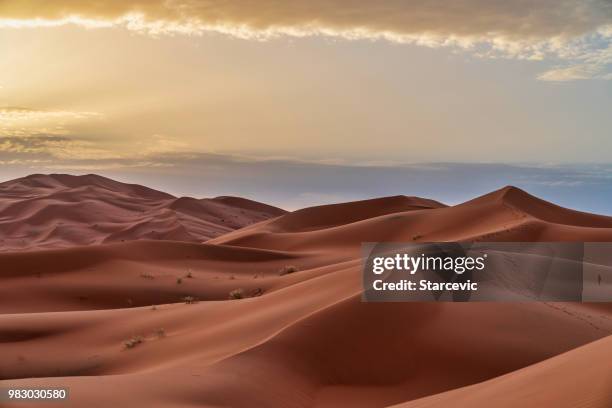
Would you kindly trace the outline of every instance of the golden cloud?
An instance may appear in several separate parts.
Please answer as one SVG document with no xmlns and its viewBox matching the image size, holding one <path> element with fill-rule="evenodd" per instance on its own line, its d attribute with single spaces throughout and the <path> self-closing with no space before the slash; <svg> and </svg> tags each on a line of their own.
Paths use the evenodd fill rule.
<svg viewBox="0 0 612 408">
<path fill-rule="evenodd" d="M 148 1 L 112 0 L 89 1 L 69 0 L 5 0 L 0 5 L 0 16 L 7 22 L 38 21 L 42 24 L 61 21 L 88 24 L 132 23 L 135 29 L 141 24 L 153 28 L 189 31 L 217 27 L 237 32 L 243 31 L 264 34 L 278 32 L 289 34 L 327 33 L 362 34 L 415 37 L 425 35 L 436 37 L 459 37 L 463 38 L 500 36 L 511 39 L 528 39 L 573 36 L 590 32 L 612 23 L 612 3 L 606 0 L 519 0 L 515 1 L 497 0 L 461 0 L 450 2 L 446 0 L 413 1 L 395 0 L 364 1 L 360 0 L 224 0 L 152 0 Z"/>
<path fill-rule="evenodd" d="M 75 24 L 90 27 L 122 26 L 132 30 L 156 34 L 172 33 L 199 34 L 212 31 L 249 39 L 267 39 L 283 35 L 300 37 L 318 35 L 355 39 L 378 39 L 429 46 L 453 46 L 470 49 L 479 56 L 500 56 L 527 59 L 541 59 L 551 56 L 568 61 L 588 60 L 600 48 L 609 49 L 612 37 L 612 2 L 608 0 L 423 0 L 419 1 L 389 0 L 366 1 L 358 0 L 107 0 L 90 1 L 70 0 L 5 0 L 0 3 L 0 27 L 31 27 Z M 586 63 L 587 67 L 554 72 L 542 75 L 541 79 L 571 78 L 571 72 L 597 72 L 590 76 L 605 75 L 595 69 L 602 65 L 601 61 Z"/>
</svg>

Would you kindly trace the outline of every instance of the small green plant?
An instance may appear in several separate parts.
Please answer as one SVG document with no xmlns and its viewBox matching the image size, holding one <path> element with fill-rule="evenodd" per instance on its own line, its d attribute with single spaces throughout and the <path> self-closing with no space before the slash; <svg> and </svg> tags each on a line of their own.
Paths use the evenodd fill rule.
<svg viewBox="0 0 612 408">
<path fill-rule="evenodd" d="M 286 266 L 285 266 L 279 270 L 279 272 L 280 276 L 281 276 L 297 272 L 299 270 L 297 267 L 290 265 Z"/>
<path fill-rule="evenodd" d="M 245 297 L 243 289 L 239 288 L 231 291 L 230 291 L 229 295 L 229 299 L 234 300 L 238 299 L 242 299 Z"/>
<path fill-rule="evenodd" d="M 131 349 L 144 342 L 144 337 L 140 336 L 135 336 L 123 342 L 126 349 Z"/>
<path fill-rule="evenodd" d="M 194 304 L 199 302 L 199 301 L 196 297 L 190 296 L 186 296 L 182 298 L 182 301 L 187 304 Z"/>
</svg>

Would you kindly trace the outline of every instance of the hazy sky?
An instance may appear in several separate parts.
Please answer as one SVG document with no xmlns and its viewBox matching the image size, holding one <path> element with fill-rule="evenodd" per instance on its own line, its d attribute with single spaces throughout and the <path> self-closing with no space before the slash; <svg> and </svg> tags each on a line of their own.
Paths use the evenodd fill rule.
<svg viewBox="0 0 612 408">
<path fill-rule="evenodd" d="M 155 0 L 149 1 L 5 0 L 0 2 L 0 166 L 0 178 L 7 178 L 18 169 L 25 172 L 129 170 L 131 166 L 155 166 L 157 172 L 183 165 L 186 156 L 214 153 L 257 162 L 276 159 L 354 166 L 395 165 L 432 162 L 563 164 L 609 163 L 612 139 L 612 0 L 457 0 L 400 1 L 316 0 Z M 171 154 L 175 162 L 158 160 Z"/>
</svg>

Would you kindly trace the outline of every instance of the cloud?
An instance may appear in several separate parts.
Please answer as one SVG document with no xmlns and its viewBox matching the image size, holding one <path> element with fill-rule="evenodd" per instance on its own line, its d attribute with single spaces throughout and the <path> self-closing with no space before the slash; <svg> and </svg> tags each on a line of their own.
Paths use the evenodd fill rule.
<svg viewBox="0 0 612 408">
<path fill-rule="evenodd" d="M 17 106 L 5 106 L 0 108 L 0 154 L 4 157 L 8 157 L 20 159 L 37 159 L 42 158 L 46 159 L 59 158 L 66 159 L 79 157 L 86 158 L 112 157 L 116 156 L 105 150 L 98 147 L 91 141 L 70 137 L 70 127 L 74 124 L 84 120 L 101 117 L 99 113 L 58 110 L 43 110 Z"/>
<path fill-rule="evenodd" d="M 51 157 L 49 150 L 57 146 L 68 143 L 70 139 L 60 136 L 52 136 L 40 135 L 42 136 L 22 137 L 0 137 L 0 157 L 7 160 L 27 160 L 50 159 Z"/>
<path fill-rule="evenodd" d="M 584 79 L 592 78 L 594 74 L 597 70 L 593 66 L 585 65 L 576 65 L 567 67 L 553 69 L 545 72 L 539 75 L 538 78 L 545 81 L 562 82 Z"/>
<path fill-rule="evenodd" d="M 37 153 L 42 151 L 49 146 L 70 142 L 71 139 L 59 136 L 33 136 L 31 137 L 4 137 L 0 138 L 0 151 L 18 153 Z"/>
<path fill-rule="evenodd" d="M 43 118 L 54 118 L 52 119 L 63 118 L 80 119 L 99 115 L 98 113 L 92 112 L 64 111 L 66 110 L 44 110 L 18 106 L 0 106 L 0 117 L 3 120 L 27 120 Z"/>
<path fill-rule="evenodd" d="M 50 119 L 55 121 L 60 120 L 76 120 L 99 116 L 99 113 L 89 112 L 78 112 L 58 110 L 40 110 L 24 107 L 7 106 L 3 107 L 0 106 L 0 121 L 13 123 L 18 122 L 26 122 L 46 120 Z"/>
<path fill-rule="evenodd" d="M 138 143 L 133 149 L 125 149 L 121 151 L 105 146 L 103 141 L 64 134 L 29 133 L 24 131 L 24 135 L 19 132 L 10 136 L 0 134 L 0 159 L 7 160 L 44 160 L 50 163 L 57 162 L 69 169 L 89 168 L 93 169 L 139 167 L 172 167 L 175 163 L 148 160 L 152 157 L 170 157 L 176 154 L 181 154 L 183 158 L 186 152 L 190 150 L 187 145 L 162 135 L 154 135 L 148 138 L 146 142 Z"/>
<path fill-rule="evenodd" d="M 554 68 L 541 74 L 538 78 L 542 80 L 562 82 L 576 80 L 590 79 L 595 78 L 604 80 L 608 80 L 612 79 L 612 73 L 609 72 L 612 66 L 612 37 L 607 37 L 608 43 L 603 46 L 596 46 L 589 48 L 583 47 L 583 53 L 568 59 L 572 62 L 568 65 Z"/>
<path fill-rule="evenodd" d="M 61 0 L 50 2 L 46 0 L 7 0 L 0 5 L 0 12 L 5 25 L 70 23 L 86 25 L 125 24 L 133 28 L 186 31 L 213 28 L 241 33 L 270 34 L 276 32 L 294 34 L 318 32 L 387 34 L 391 36 L 420 36 L 426 34 L 443 37 L 501 36 L 508 38 L 543 38 L 580 35 L 611 23 L 612 7 L 608 0 L 520 0 L 511 2 L 503 0 L 461 0 L 450 2 L 443 0 L 415 1 L 391 0 L 368 1 L 358 0 L 285 0 L 152 0 L 148 1 L 112 0 L 91 1 Z"/>
<path fill-rule="evenodd" d="M 59 135 L 32 135 L 27 137 L 19 136 L 6 136 L 0 137 L 0 154 L 4 157 L 34 159 L 45 159 L 49 160 L 54 159 L 92 159 L 111 158 L 115 156 L 106 150 L 97 147 L 92 142 Z"/>
<path fill-rule="evenodd" d="M 467 49 L 479 56 L 530 59 L 558 58 L 569 66 L 561 66 L 541 75 L 540 80 L 563 81 L 593 77 L 607 78 L 601 63 L 596 61 L 600 47 L 608 48 L 612 41 L 612 2 L 608 0 L 456 0 L 429 0 L 425 1 L 383 0 L 372 1 L 358 0 L 152 0 L 148 1 L 122 0 L 81 1 L 73 0 L 6 0 L 0 3 L 0 27 L 45 27 L 72 24 L 93 28 L 120 26 L 133 30 L 157 35 L 170 33 L 195 34 L 214 32 L 250 39 L 266 39 L 282 36 L 298 37 L 319 35 L 352 39 L 377 39 L 435 47 L 452 46 Z"/>
<path fill-rule="evenodd" d="M 66 120 L 81 115 L 70 112 L 43 112 L 21 108 L 0 108 L 0 159 L 10 160 L 40 160 L 51 161 L 57 159 L 89 158 L 90 159 L 114 157 L 117 155 L 105 149 L 98 147 L 94 142 L 71 137 L 66 126 Z"/>
<path fill-rule="evenodd" d="M 29 136 L 39 134 L 51 134 L 55 135 L 68 133 L 67 126 L 73 123 L 87 119 L 100 117 L 100 114 L 92 112 L 78 112 L 59 110 L 41 110 L 24 107 L 12 106 L 0 107 L 0 137 L 5 136 Z"/>
</svg>

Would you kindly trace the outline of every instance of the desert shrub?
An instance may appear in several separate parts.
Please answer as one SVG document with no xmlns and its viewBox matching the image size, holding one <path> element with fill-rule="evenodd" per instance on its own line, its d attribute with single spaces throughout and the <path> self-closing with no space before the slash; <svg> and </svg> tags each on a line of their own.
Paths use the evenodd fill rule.
<svg viewBox="0 0 612 408">
<path fill-rule="evenodd" d="M 250 296 L 253 297 L 257 297 L 262 295 L 263 293 L 263 289 L 261 288 L 256 288 L 251 292 Z"/>
<path fill-rule="evenodd" d="M 147 272 L 144 272 L 140 274 L 140 277 L 146 279 L 153 280 L 155 277 L 151 274 Z"/>
<path fill-rule="evenodd" d="M 243 289 L 239 288 L 231 291 L 230 291 L 229 295 L 229 299 L 235 300 L 236 299 L 241 299 L 245 298 Z"/>
<path fill-rule="evenodd" d="M 182 284 L 182 278 L 178 277 L 180 278 L 177 278 L 176 283 L 178 284 Z"/>
<path fill-rule="evenodd" d="M 279 272 L 280 276 L 281 276 L 297 272 L 299 270 L 297 267 L 290 265 L 286 266 L 285 266 L 279 270 Z"/>
<path fill-rule="evenodd" d="M 144 342 L 144 338 L 141 336 L 135 336 L 131 338 L 123 342 L 126 349 L 131 349 Z"/>
<path fill-rule="evenodd" d="M 189 270 L 185 277 L 188 278 L 193 278 L 193 275 L 191 270 Z"/>
<path fill-rule="evenodd" d="M 166 337 L 166 333 L 164 328 L 160 328 L 155 331 L 155 334 L 157 338 L 161 338 Z"/>
<path fill-rule="evenodd" d="M 186 296 L 182 298 L 182 301 L 187 304 L 194 304 L 199 302 L 199 301 L 196 297 L 190 296 Z"/>
<path fill-rule="evenodd" d="M 416 234 L 418 235 L 415 235 L 411 238 L 415 241 L 420 239 L 423 238 L 423 235 L 422 235 Z"/>
</svg>

